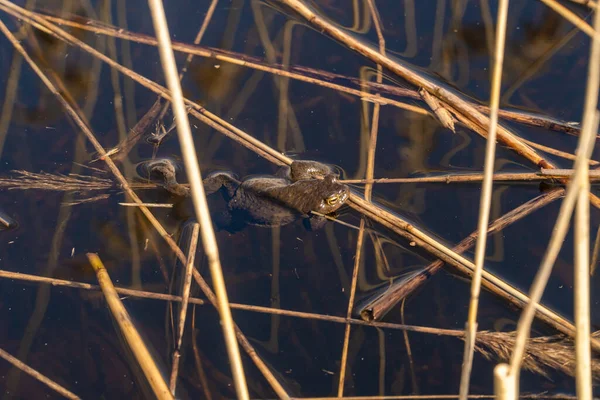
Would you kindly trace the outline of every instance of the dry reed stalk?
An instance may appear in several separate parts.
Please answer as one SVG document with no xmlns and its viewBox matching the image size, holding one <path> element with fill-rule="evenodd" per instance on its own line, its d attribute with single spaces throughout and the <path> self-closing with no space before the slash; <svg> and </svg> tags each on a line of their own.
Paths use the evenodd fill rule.
<svg viewBox="0 0 600 400">
<path fill-rule="evenodd" d="M 517 393 L 516 383 L 514 379 L 509 376 L 510 368 L 506 363 L 500 363 L 495 367 L 494 372 L 494 387 L 495 399 L 500 400 L 512 400 L 516 398 L 515 394 Z"/>
<path fill-rule="evenodd" d="M 484 137 L 487 137 L 487 128 L 489 124 L 489 118 L 478 111 L 471 104 L 455 93 L 441 86 L 397 61 L 377 52 L 367 45 L 359 41 L 344 31 L 316 13 L 301 0 L 277 0 L 295 11 L 313 26 L 374 62 L 383 66 L 409 82 L 424 89 L 441 100 L 445 107 L 452 108 L 457 119 L 468 121 L 480 128 L 475 131 Z M 520 138 L 502 126 L 498 124 L 498 140 L 540 168 L 556 168 L 553 164 L 537 153 Z M 600 199 L 591 193 L 590 198 L 595 207 L 600 208 Z"/>
<path fill-rule="evenodd" d="M 96 139 L 84 120 L 80 117 L 80 113 L 63 98 L 53 85 L 30 58 L 20 44 L 0 20 L 0 29 L 9 39 L 15 48 L 21 53 L 32 68 L 64 107 L 69 115 L 92 143 L 97 151 L 101 155 L 111 171 L 119 181 L 126 192 L 137 203 L 142 203 L 138 196 L 132 191 L 127 182 L 112 160 L 106 156 L 106 152 Z M 37 20 L 35 15 L 5 0 L 0 0 L 0 9 L 21 16 L 34 26 L 54 36 L 56 33 L 60 33 L 57 37 L 70 43 L 75 43 L 79 46 L 100 55 L 102 60 L 110 64 L 112 60 L 76 39 L 71 35 L 56 27 L 48 24 L 42 19 Z M 288 397 L 286 392 L 254 350 L 239 328 L 235 327 L 238 339 L 252 360 L 276 393 L 283 398 Z M 142 212 L 158 232 L 179 259 L 185 265 L 186 257 L 174 241 L 150 211 L 145 207 L 139 207 Z M 197 271 L 194 269 L 194 278 L 199 284 L 213 305 L 217 307 L 216 300 L 212 291 Z"/>
<path fill-rule="evenodd" d="M 87 255 L 91 265 L 96 273 L 98 281 L 106 300 L 108 306 L 112 314 L 135 357 L 156 397 L 159 399 L 173 399 L 166 384 L 160 372 L 153 359 L 136 329 L 120 299 L 104 266 L 97 254 L 89 253 Z"/>
<path fill-rule="evenodd" d="M 481 192 L 478 223 L 478 234 L 475 255 L 475 268 L 472 278 L 468 317 L 466 324 L 466 335 L 459 393 L 461 400 L 466 400 L 468 395 L 473 359 L 477 328 L 477 317 L 487 239 L 487 235 L 491 202 L 496 143 L 496 137 L 498 126 L 498 112 L 499 108 L 506 33 L 506 29 L 509 0 L 500 0 L 498 5 L 496 34 L 490 100 L 490 109 L 489 130 L 487 136 L 484 169 L 484 179 Z"/>
<path fill-rule="evenodd" d="M 189 250 L 187 257 L 187 262 L 184 275 L 184 280 L 182 290 L 182 299 L 181 303 L 177 336 L 177 342 L 173 357 L 173 366 L 170 381 L 170 389 L 172 394 L 175 395 L 176 380 L 179 363 L 180 353 L 184 331 L 192 281 L 192 273 L 199 236 L 200 226 L 198 223 L 194 223 L 190 239 Z"/>
<path fill-rule="evenodd" d="M 576 153 L 577 159 L 574 166 L 575 176 L 568 184 L 565 198 L 563 202 L 554 228 L 552 237 L 531 288 L 530 300 L 522 314 L 517 326 L 518 333 L 516 342 L 510 362 L 510 370 L 508 379 L 514 380 L 517 384 L 527 340 L 529 336 L 535 308 L 541 299 L 544 290 L 568 229 L 570 219 L 581 188 L 585 183 L 588 161 L 593 151 L 599 119 L 599 114 L 597 108 L 600 83 L 600 39 L 599 35 L 594 35 L 592 40 L 584 109 L 582 120 L 582 132 Z M 597 9 L 594 16 L 594 30 L 600 33 L 600 13 Z M 584 388 L 577 386 L 578 393 L 590 393 L 591 388 Z M 579 370 L 577 382 L 582 384 L 579 380 L 584 373 Z M 579 338 L 586 333 L 578 333 Z M 586 342 L 592 341 L 589 335 Z M 588 314 L 582 318 L 589 318 Z"/>
<path fill-rule="evenodd" d="M 443 260 L 437 260 L 425 267 L 422 271 L 408 279 L 399 281 L 391 285 L 387 291 L 365 305 L 360 312 L 361 317 L 367 321 L 380 320 L 401 300 L 406 298 L 429 279 L 433 275 L 439 271 L 444 264 Z M 564 189 L 560 188 L 548 192 L 534 198 L 503 215 L 494 221 L 488 226 L 487 233 L 489 235 L 499 232 L 519 220 L 550 203 L 560 198 L 564 195 Z M 451 249 L 459 254 L 462 254 L 473 246 L 478 236 L 478 231 L 474 231 L 468 236 Z"/>
<path fill-rule="evenodd" d="M 578 399 L 591 400 L 593 396 L 592 387 L 592 367 L 590 341 L 590 332 L 591 328 L 590 317 L 590 295 L 589 252 L 590 248 L 589 231 L 590 216 L 589 209 L 589 199 L 590 186 L 587 175 L 588 167 L 586 163 L 583 167 L 584 171 L 578 197 L 575 218 L 575 235 L 574 240 L 575 252 L 574 295 L 575 299 L 574 303 L 576 334 L 576 382 Z"/>
<path fill-rule="evenodd" d="M 435 115 L 442 126 L 450 130 L 454 133 L 456 132 L 455 129 L 454 119 L 448 109 L 443 106 L 438 99 L 434 97 L 425 90 L 421 89 L 419 93 L 422 98 L 427 104 Z"/>
<path fill-rule="evenodd" d="M 159 203 L 130 203 L 120 202 L 119 205 L 129 207 L 139 207 L 158 208 L 173 208 L 173 204 Z"/>
<path fill-rule="evenodd" d="M 80 397 L 71 392 L 50 379 L 36 370 L 30 367 L 2 349 L 0 349 L 0 357 L 7 361 L 15 367 L 26 373 L 66 398 L 71 399 L 80 399 Z"/>
<path fill-rule="evenodd" d="M 258 58 L 230 51 L 202 46 L 194 46 L 179 42 L 173 42 L 173 50 L 192 55 L 196 55 L 250 68 L 318 85 L 361 97 L 368 101 L 377 102 L 383 105 L 391 105 L 421 114 L 429 114 L 426 110 L 383 97 L 378 98 L 371 93 L 360 91 L 341 85 L 333 84 L 328 81 L 336 79 L 345 80 L 358 85 L 365 85 L 382 93 L 419 100 L 421 96 L 415 90 L 373 82 L 362 83 L 356 78 L 301 66 L 291 66 L 290 71 L 286 71 L 277 64 L 268 64 Z M 100 24 L 93 20 L 85 20 L 84 23 L 44 14 L 36 14 L 46 19 L 61 25 L 70 26 L 100 34 L 144 44 L 156 46 L 156 40 L 149 36 L 132 32 L 104 24 Z M 522 112 L 510 110 L 500 110 L 499 115 L 503 118 L 524 124 L 567 133 L 573 135 L 578 135 L 580 131 L 577 125 L 550 117 L 529 112 Z M 477 110 L 484 113 L 489 113 L 489 107 L 482 104 L 471 103 Z M 73 18 L 82 18 L 77 15 Z"/>
<path fill-rule="evenodd" d="M 365 219 L 361 218 L 357 240 L 351 283 L 350 293 L 346 315 L 347 320 L 351 318 L 354 305 L 358 274 L 364 242 Z M 380 107 L 380 103 L 374 101 L 371 123 L 371 127 L 367 157 L 366 179 L 373 179 L 374 173 L 375 155 L 379 123 Z M 343 397 L 347 363 L 349 343 L 351 328 L 350 324 L 346 323 L 344 334 L 344 338 L 340 363 L 340 370 L 338 384 L 338 396 Z M 367 0 L 367 4 L 377 33 L 380 53 L 385 54 L 385 42 L 382 31 L 378 12 L 373 0 Z M 371 201 L 372 189 L 372 184 L 367 184 L 365 188 L 364 197 L 366 201 Z M 377 65 L 377 83 L 382 83 L 382 69 L 381 65 Z M 377 98 L 381 97 L 377 94 Z"/>
<path fill-rule="evenodd" d="M 481 172 L 471 174 L 448 174 L 432 176 L 409 178 L 386 178 L 364 179 L 350 179 L 340 180 L 341 183 L 352 184 L 378 184 L 403 183 L 478 183 L 483 181 L 484 176 Z M 565 169 L 543 169 L 539 172 L 529 173 L 495 173 L 492 177 L 494 181 L 519 181 L 523 182 L 548 180 L 552 181 L 562 178 L 571 177 L 573 170 Z M 600 181 L 600 171 L 592 170 L 589 175 L 589 181 L 594 182 Z"/>
<path fill-rule="evenodd" d="M 215 289 L 217 306 L 220 318 L 237 396 L 243 400 L 249 399 L 247 385 L 235 332 L 225 284 L 215 235 L 202 180 L 201 173 L 196 153 L 178 74 L 167 22 L 162 0 L 148 0 L 155 32 L 158 42 L 161 61 L 168 87 L 171 93 L 172 99 L 171 103 L 177 125 L 177 131 L 187 177 L 190 183 L 191 194 L 197 219 L 201 225 L 202 242 L 209 265 L 211 275 Z M 188 260 L 188 268 L 193 267 Z"/>
<path fill-rule="evenodd" d="M 546 153 L 554 155 L 558 157 L 570 160 L 575 160 L 577 157 L 573 154 L 555 149 L 547 146 L 543 145 L 524 139 L 521 140 L 525 143 Z M 590 159 L 588 163 L 591 165 L 596 166 L 600 164 L 598 161 Z"/>
</svg>

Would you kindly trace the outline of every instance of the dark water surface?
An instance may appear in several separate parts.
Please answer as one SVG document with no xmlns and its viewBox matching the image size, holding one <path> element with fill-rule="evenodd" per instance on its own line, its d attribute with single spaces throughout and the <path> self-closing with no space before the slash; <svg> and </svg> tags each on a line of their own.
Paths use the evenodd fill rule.
<svg viewBox="0 0 600 400">
<path fill-rule="evenodd" d="M 84 254 L 98 252 L 117 286 L 167 293 L 175 258 L 141 213 L 117 204 L 127 199 L 115 189 L 107 199 L 68 207 L 60 205 L 99 194 L 0 190 L 0 211 L 18 221 L 19 228 L 0 232 L 0 269 L 94 284 L 97 280 Z M 182 81 L 185 95 L 251 135 L 282 152 L 339 166 L 345 178 L 364 178 L 373 105 L 350 95 L 215 60 L 195 57 Z M 0 280 L 0 347 L 84 398 L 145 398 L 150 397 L 100 293 L 5 279 Z M 250 227 L 238 233 L 216 232 L 231 302 L 338 316 L 346 316 L 358 231 L 332 222 L 322 230 L 308 233 L 300 222 L 277 229 Z M 487 102 L 496 1 L 394 1 L 376 1 L 382 21 L 387 52 L 475 99 Z M 503 83 L 502 107 L 518 107 L 568 121 L 581 119 L 590 39 L 539 2 L 515 2 L 510 6 Z M 79 166 L 97 158 L 93 149 L 32 70 L 16 56 L 12 46 L 3 35 L 0 39 L 0 94 L 9 125 L 0 125 L 0 175 L 7 176 L 16 170 L 113 176 Z M 464 342 L 452 337 L 409 332 L 412 364 L 402 331 L 353 326 L 351 333 L 344 395 L 457 394 Z M 289 64 L 320 69 L 352 77 L 374 80 L 374 64 L 286 13 L 258 0 L 220 0 L 201 44 L 277 62 L 289 56 Z M 341 324 L 234 310 L 234 319 L 292 396 L 336 396 L 345 325 Z M 21 41 L 44 70 L 55 72 L 87 115 L 99 142 L 112 149 L 155 101 L 155 95 L 81 51 L 35 31 Z M 461 125 L 455 135 L 432 118 L 387 105 L 381 108 L 374 177 L 399 178 L 446 172 L 478 172 L 483 169 L 485 140 Z M 374 186 L 374 200 L 448 244 L 455 244 L 476 229 L 481 184 L 409 183 Z M 235 397 L 217 313 L 208 306 L 195 309 L 195 330 L 188 319 L 178 383 L 178 398 L 205 398 L 194 353 L 199 357 L 213 398 Z M 528 290 L 545 250 L 560 205 L 557 201 L 490 238 L 486 267 L 520 289 Z M 447 267 L 408 299 L 404 306 L 404 323 L 450 329 L 463 329 L 468 310 L 470 282 Z M 365 240 L 356 296 L 361 299 L 395 278 L 417 270 L 434 259 L 376 224 L 371 226 L 384 238 L 381 253 L 370 235 Z M 242 175 L 275 173 L 276 166 L 191 117 L 196 147 L 203 172 L 226 168 Z M 146 1 L 38 2 L 37 8 L 66 16 L 76 14 L 145 34 L 154 34 Z M 165 375 L 170 374 L 173 339 L 168 303 L 128 297 L 124 302 Z M 70 28 L 73 34 L 146 77 L 164 85 L 157 49 Z M 320 11 L 360 39 L 377 47 L 377 35 L 365 0 L 318 0 L 313 3 Z M 573 313 L 572 233 L 568 235 L 545 292 L 544 303 L 571 320 Z M 165 3 L 173 40 L 192 43 L 211 2 L 205 0 Z M 4 398 L 59 398 L 58 394 L 2 361 L 0 365 L 0 388 Z M 479 329 L 513 331 L 520 312 L 484 290 L 480 303 Z M 190 204 L 173 199 L 161 190 L 138 191 L 144 202 L 177 202 L 174 209 L 152 209 L 167 231 L 179 239 L 181 228 L 192 215 Z M 539 183 L 495 184 L 491 214 L 494 219 L 540 194 Z M 574 393 L 574 379 L 555 372 L 549 379 L 523 371 L 520 392 Z M 512 123 L 506 125 L 527 139 L 573 154 L 577 137 Z M 492 371 L 497 362 L 475 354 L 471 393 L 492 394 Z M 505 172 L 534 172 L 537 167 L 504 146 L 497 147 L 497 170 Z M 242 355 L 252 398 L 275 396 L 250 359 Z M 121 170 L 133 180 L 136 164 L 153 156 L 154 147 L 142 140 Z M 156 156 L 181 158 L 176 135 L 162 143 Z M 346 206 L 339 219 L 358 226 L 361 216 Z M 402 322 L 399 305 L 386 316 L 385 322 Z M 555 334 L 549 327 L 535 322 L 533 335 Z M 596 295 L 592 299 L 593 330 L 600 322 Z M 598 210 L 592 208 L 590 226 L 594 234 L 600 220 Z M 4 12 L 0 18 L 15 32 L 20 25 Z M 571 161 L 548 155 L 559 167 L 570 168 Z M 10 84 L 19 82 L 14 101 L 7 100 Z M 198 251 L 197 266 L 206 272 L 206 259 Z M 415 89 L 397 77 L 386 82 Z M 398 98 L 408 104 L 424 106 L 417 100 Z M 588 17 L 585 8 L 572 8 L 583 17 Z M 168 113 L 163 122 L 169 127 L 172 116 Z M 186 55 L 177 54 L 181 66 Z M 599 280 L 592 278 L 593 293 Z"/>
</svg>

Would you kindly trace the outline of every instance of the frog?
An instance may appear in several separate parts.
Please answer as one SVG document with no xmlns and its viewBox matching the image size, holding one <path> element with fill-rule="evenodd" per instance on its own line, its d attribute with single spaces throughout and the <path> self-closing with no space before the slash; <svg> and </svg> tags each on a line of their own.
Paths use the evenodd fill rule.
<svg viewBox="0 0 600 400">
<path fill-rule="evenodd" d="M 217 226 L 231 232 L 236 231 L 248 224 L 262 227 L 277 227 L 286 225 L 299 219 L 303 220 L 308 230 L 320 229 L 327 220 L 323 217 L 311 213 L 316 212 L 325 216 L 335 213 L 347 200 L 350 192 L 348 186 L 338 181 L 338 175 L 327 165 L 316 161 L 306 160 L 296 160 L 289 166 L 281 167 L 275 175 L 252 176 L 241 180 L 230 171 L 216 171 L 208 175 L 203 181 L 205 191 L 208 195 L 220 192 L 227 204 L 227 210 L 217 216 Z M 154 161 L 152 171 L 164 175 L 163 187 L 176 196 L 189 196 L 189 188 L 176 183 L 174 166 L 166 158 L 164 162 L 158 160 Z"/>
</svg>

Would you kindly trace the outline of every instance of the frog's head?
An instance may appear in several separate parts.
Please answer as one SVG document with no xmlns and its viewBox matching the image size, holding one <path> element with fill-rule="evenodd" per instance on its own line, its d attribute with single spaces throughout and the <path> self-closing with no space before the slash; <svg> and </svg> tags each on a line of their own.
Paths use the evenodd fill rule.
<svg viewBox="0 0 600 400">
<path fill-rule="evenodd" d="M 347 185 L 340 183 L 335 175 L 331 174 L 326 176 L 321 180 L 316 180 L 314 193 L 319 199 L 318 203 L 313 206 L 310 211 L 315 211 L 324 214 L 328 214 L 332 213 L 341 207 L 345 203 L 349 196 L 349 189 Z"/>
</svg>

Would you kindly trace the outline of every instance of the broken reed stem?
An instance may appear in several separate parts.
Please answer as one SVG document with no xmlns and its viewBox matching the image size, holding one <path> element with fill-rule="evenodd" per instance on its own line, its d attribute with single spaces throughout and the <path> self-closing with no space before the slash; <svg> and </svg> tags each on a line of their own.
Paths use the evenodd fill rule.
<svg viewBox="0 0 600 400">
<path fill-rule="evenodd" d="M 166 384 L 159 370 L 144 343 L 142 338 L 137 331 L 120 299 L 104 266 L 97 254 L 87 253 L 87 256 L 96 274 L 98 281 L 106 300 L 107 304 L 127 343 L 143 372 L 152 390 L 158 399 L 173 399 Z"/>
<path fill-rule="evenodd" d="M 354 95 L 373 102 L 378 102 L 383 105 L 391 105 L 421 114 L 429 114 L 424 108 L 416 107 L 387 98 L 381 97 L 377 99 L 376 95 L 329 82 L 335 79 L 345 80 L 358 85 L 364 85 L 356 78 L 300 66 L 290 66 L 291 72 L 281 68 L 281 65 L 269 64 L 258 58 L 225 50 L 203 46 L 195 46 L 179 42 L 173 42 L 173 49 L 176 51 L 209 58 L 298 80 Z M 132 32 L 87 19 L 84 23 L 43 14 L 36 14 L 45 19 L 52 22 L 85 30 L 104 35 L 149 45 L 157 46 L 156 40 L 150 36 Z M 529 112 L 523 112 L 508 110 L 500 110 L 499 114 L 502 118 L 507 119 L 520 123 L 555 131 L 560 131 L 572 135 L 579 135 L 580 129 L 575 125 L 550 117 Z M 365 82 L 367 87 L 386 94 L 421 100 L 421 96 L 415 90 L 373 82 Z M 484 113 L 489 113 L 489 108 L 484 104 L 471 103 L 477 110 Z"/>
<path fill-rule="evenodd" d="M 481 192 L 478 225 L 478 234 L 475 255 L 475 270 L 472 277 L 468 319 L 466 323 L 466 335 L 459 393 L 461 400 L 466 400 L 469 392 L 469 385 L 476 339 L 478 306 L 481 289 L 482 273 L 484 265 L 491 200 L 496 144 L 496 137 L 498 126 L 498 112 L 500 100 L 501 84 L 503 65 L 506 33 L 506 29 L 509 0 L 500 0 L 498 5 L 494 60 L 490 99 L 490 107 L 489 130 L 487 135 L 484 171 L 484 179 Z"/>
<path fill-rule="evenodd" d="M 86 123 L 72 106 L 68 103 L 64 99 L 52 84 L 31 59 L 0 19 L 0 29 L 9 39 L 13 45 L 21 54 L 44 83 L 57 98 L 69 115 L 90 141 L 101 156 L 129 196 L 137 203 L 141 203 L 140 199 L 131 189 L 124 177 L 110 158 L 106 156 L 106 152 L 96 139 Z M 0 0 L 0 9 L 10 14 L 27 21 L 35 27 L 68 43 L 74 44 L 87 51 L 111 65 L 116 64 L 109 58 L 57 27 L 36 16 L 36 15 L 5 0 Z M 239 329 L 235 327 L 238 339 L 249 356 L 278 396 L 282 398 L 289 398 L 287 394 L 266 365 L 257 355 L 253 347 Z M 146 207 L 139 207 L 142 212 L 182 263 L 186 265 L 186 258 L 181 250 L 160 223 Z M 216 301 L 213 292 L 198 272 L 194 269 L 194 278 L 213 305 L 217 307 Z M 143 82 L 153 82 L 142 79 Z M 291 163 L 290 158 L 285 158 Z"/>
<path fill-rule="evenodd" d="M 209 265 L 215 291 L 217 304 L 233 378 L 236 392 L 238 399 L 245 400 L 249 399 L 247 385 L 235 332 L 225 284 L 215 235 L 204 189 L 191 131 L 178 74 L 162 0 L 148 0 L 156 36 L 158 41 L 160 56 L 168 87 L 171 93 L 172 99 L 171 103 L 177 125 L 177 131 L 187 177 L 190 183 L 191 193 L 197 220 L 201 223 L 202 242 Z"/>
<path fill-rule="evenodd" d="M 410 278 L 406 280 L 401 280 L 391 285 L 387 291 L 366 304 L 362 309 L 360 314 L 363 319 L 367 321 L 380 320 L 400 301 L 404 299 L 412 293 L 443 267 L 445 261 L 437 260 L 428 265 L 421 271 Z M 507 227 L 529 215 L 535 211 L 560 198 L 564 195 L 564 188 L 558 188 L 536 197 L 503 215 L 494 221 L 488 226 L 487 233 L 489 235 L 499 232 Z M 451 249 L 457 253 L 461 254 L 470 249 L 474 244 L 478 236 L 478 231 L 474 231 L 468 236 Z"/>
<path fill-rule="evenodd" d="M 587 179 L 588 165 L 584 164 L 582 168 L 584 169 L 576 207 L 574 245 L 575 249 L 574 264 L 574 308 L 576 332 L 576 391 L 579 399 L 592 400 L 592 374 L 590 340 L 590 285 L 589 262 L 590 241 L 589 236 L 590 215 L 589 208 L 589 197 L 590 185 Z"/>
<path fill-rule="evenodd" d="M 177 336 L 177 343 L 173 355 L 173 362 L 169 387 L 173 395 L 175 395 L 177 376 L 179 367 L 180 353 L 184 331 L 192 281 L 192 273 L 199 236 L 200 226 L 198 223 L 193 223 L 192 234 L 191 234 L 187 259 L 184 275 L 184 280 L 182 290 L 182 299 L 181 303 Z"/>
<path fill-rule="evenodd" d="M 527 340 L 530 334 L 530 329 L 534 316 L 535 308 L 540 301 L 554 264 L 566 235 L 571 217 L 581 186 L 583 185 L 588 162 L 593 150 L 597 132 L 599 114 L 597 109 L 598 95 L 600 84 L 600 37 L 594 35 L 592 40 L 590 53 L 584 110 L 582 121 L 582 131 L 576 152 L 577 156 L 574 167 L 575 171 L 575 176 L 568 184 L 565 198 L 561 205 L 560 213 L 557 219 L 549 245 L 532 285 L 530 299 L 519 320 L 517 328 L 518 335 L 511 359 L 509 377 L 517 382 L 519 375 Z M 600 33 L 600 13 L 597 9 L 594 15 L 594 30 Z M 578 395 L 580 390 L 588 390 L 578 388 Z"/>
<path fill-rule="evenodd" d="M 0 349 L 0 358 L 4 359 L 15 367 L 26 373 L 66 398 L 71 399 L 80 399 L 80 397 L 71 392 L 50 379 L 36 370 L 30 367 L 18 359 L 2 349 Z"/>
</svg>

